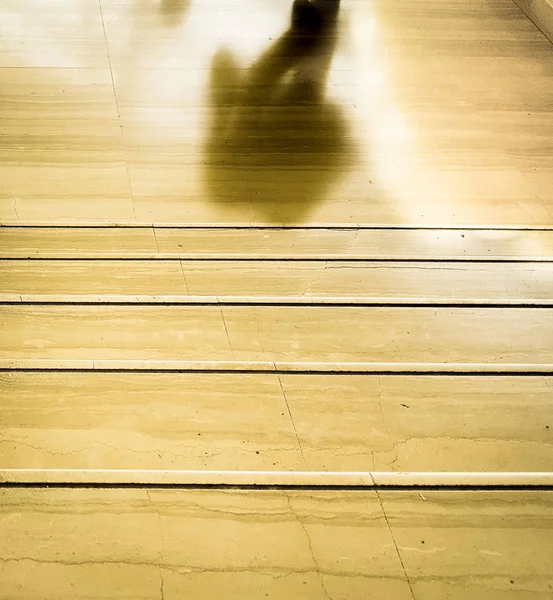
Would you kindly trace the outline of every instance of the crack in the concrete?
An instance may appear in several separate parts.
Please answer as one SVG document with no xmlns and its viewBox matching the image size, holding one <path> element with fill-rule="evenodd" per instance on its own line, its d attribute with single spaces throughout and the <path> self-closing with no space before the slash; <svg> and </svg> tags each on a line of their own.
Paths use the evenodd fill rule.
<svg viewBox="0 0 553 600">
<path fill-rule="evenodd" d="M 157 513 L 159 526 L 160 536 L 159 561 L 158 569 L 159 573 L 160 581 L 160 590 L 161 600 L 164 600 L 164 587 L 163 568 L 164 560 L 163 556 L 164 540 L 164 532 L 162 522 L 162 518 L 158 508 L 152 500 L 149 489 L 145 491 L 150 504 L 156 513 Z"/>
<path fill-rule="evenodd" d="M 106 443 L 102 441 L 96 441 L 92 444 L 76 448 L 55 451 L 45 446 L 49 443 L 46 439 L 43 446 L 35 445 L 29 442 L 12 438 L 3 438 L 0 442 L 0 444 L 12 444 L 25 447 L 55 456 L 63 456 L 74 455 L 91 450 L 95 450 L 99 446 L 114 450 L 121 452 L 129 452 L 140 455 L 147 454 L 162 454 L 166 456 L 182 457 L 183 450 L 187 456 L 192 453 L 194 457 L 203 458 L 209 458 L 237 451 L 247 454 L 259 454 L 260 450 L 256 447 L 256 443 L 252 442 L 253 448 L 249 448 L 236 444 L 233 446 L 221 448 L 210 448 L 199 443 L 193 444 L 188 444 L 182 443 L 173 445 L 172 449 L 146 448 L 138 449 L 130 447 L 123 447 Z M 293 444 L 288 444 L 263 446 L 264 452 L 291 452 L 294 448 Z"/>
<path fill-rule="evenodd" d="M 179 258 L 179 262 L 183 278 L 185 289 L 187 295 L 190 295 L 185 273 L 183 265 L 183 261 L 180 259 Z"/>
<path fill-rule="evenodd" d="M 257 340 L 258 342 L 263 355 L 265 355 L 265 350 L 263 344 L 261 340 L 260 329 L 259 320 L 257 317 L 257 313 L 255 316 L 255 322 L 257 333 Z"/>
<path fill-rule="evenodd" d="M 312 288 L 315 284 L 319 282 L 324 275 L 324 271 L 326 270 L 328 262 L 326 261 L 325 260 L 324 264 L 320 270 L 320 274 L 317 276 L 312 280 L 307 282 L 306 286 L 302 295 L 303 296 L 305 296 L 312 291 L 309 289 Z"/>
<path fill-rule="evenodd" d="M 394 453 L 392 462 L 391 460 L 390 466 L 393 467 L 397 465 L 398 459 L 397 446 L 394 442 L 387 422 L 384 410 L 382 398 L 382 393 L 381 377 L 377 377 L 378 389 L 378 400 L 383 424 L 385 428 L 388 435 L 391 446 L 391 450 L 382 450 L 375 453 L 390 452 Z"/>
<path fill-rule="evenodd" d="M 437 266 L 442 263 L 432 263 L 427 266 L 417 265 L 405 260 L 398 259 L 395 263 L 376 264 L 375 259 L 367 258 L 357 263 L 344 261 L 345 264 L 329 264 L 328 270 L 376 270 L 380 269 L 397 271 L 406 270 L 438 271 L 457 272 L 461 272 L 465 273 L 468 271 L 473 272 L 475 271 L 483 273 L 489 272 L 489 269 L 471 267 L 472 263 L 468 263 L 467 266 Z M 363 263 L 371 263 L 369 266 Z"/>
<path fill-rule="evenodd" d="M 114 450 L 120 450 L 120 448 L 100 441 L 95 441 L 93 444 L 74 449 L 62 450 L 56 451 L 45 447 L 33 445 L 32 443 L 16 439 L 4 437 L 0 442 L 0 444 L 15 444 L 50 454 L 56 456 L 62 456 L 78 454 L 84 451 L 95 449 L 98 446 L 102 446 Z M 135 450 L 131 448 L 127 448 L 129 451 L 138 453 L 143 451 Z M 156 452 L 152 450 L 148 452 Z"/>
<path fill-rule="evenodd" d="M 19 220 L 20 218 L 17 209 L 17 200 L 15 196 L 14 196 L 12 192 L 10 192 L 10 194 L 12 197 L 13 205 L 13 209 L 17 219 Z"/>
<path fill-rule="evenodd" d="M 290 512 L 293 515 L 303 531 L 306 537 L 309 550 L 314 564 L 316 568 L 316 572 L 318 576 L 322 590 L 324 591 L 325 595 L 328 600 L 332 600 L 332 599 L 325 585 L 324 580 L 323 573 L 320 568 L 313 549 L 312 542 L 311 538 L 304 524 L 301 520 L 298 514 L 293 509 L 290 497 L 286 493 L 285 497 L 286 497 Z"/>
<path fill-rule="evenodd" d="M 410 580 L 407 574 L 405 566 L 396 540 L 390 523 L 387 515 L 378 489 L 375 488 L 375 493 L 378 499 L 381 509 L 382 514 L 386 523 L 388 529 L 402 569 L 404 574 L 405 580 L 408 586 L 413 600 L 416 600 L 413 588 Z"/>
<path fill-rule="evenodd" d="M 229 334 L 222 306 L 220 306 L 220 312 L 223 324 L 225 330 L 230 351 L 231 351 L 232 359 L 235 360 L 235 355 L 234 350 L 231 343 Z"/>
<path fill-rule="evenodd" d="M 277 375 L 278 381 L 281 389 L 282 395 L 286 405 L 287 409 L 292 425 L 297 442 L 303 462 L 307 470 L 307 463 L 299 437 L 296 426 L 286 395 L 282 382 L 280 375 Z"/>
<path fill-rule="evenodd" d="M 361 232 L 361 231 L 359 228 L 354 231 L 354 234 L 350 241 L 348 245 L 349 247 L 350 250 L 354 244 L 357 240 L 358 237 Z M 382 251 L 380 247 L 379 249 L 382 255 Z"/>
<path fill-rule="evenodd" d="M 67 561 L 56 559 L 48 560 L 25 556 L 17 558 L 0 558 L 0 563 L 15 563 L 25 561 L 41 564 L 48 564 L 70 566 L 105 565 L 128 565 L 146 567 L 156 567 L 161 568 L 165 571 L 179 574 L 200 573 L 255 573 L 278 579 L 296 575 L 306 575 L 314 572 L 314 568 L 300 568 L 294 569 L 278 567 L 234 567 L 225 565 L 218 567 L 204 567 L 181 564 L 163 564 L 153 561 L 98 560 Z M 316 568 L 316 574 L 343 577 L 397 581 L 399 577 L 382 574 L 375 576 L 371 574 L 340 571 L 323 570 Z M 425 579 L 417 576 L 417 581 Z M 444 577 L 444 579 L 455 579 L 452 577 Z"/>
<path fill-rule="evenodd" d="M 159 255 L 159 246 L 157 238 L 156 228 L 153 225 L 152 227 L 152 231 L 156 247 L 156 251 Z"/>
<path fill-rule="evenodd" d="M 395 450 L 398 446 L 403 446 L 413 442 L 430 440 L 432 441 L 465 442 L 490 443 L 495 443 L 500 442 L 517 444 L 522 443 L 529 445 L 536 444 L 540 446 L 546 445 L 550 445 L 551 442 L 538 440 L 531 440 L 520 438 L 511 437 L 511 438 L 488 436 L 484 437 L 480 436 L 470 436 L 466 435 L 452 436 L 438 434 L 434 436 L 422 436 L 412 435 L 403 440 L 391 443 Z M 374 452 L 378 453 L 386 453 L 392 451 L 391 450 L 380 450 Z"/>
<path fill-rule="evenodd" d="M 20 219 L 17 209 L 17 199 L 13 192 L 2 182 L 0 182 L 0 189 L 4 190 L 8 193 L 11 198 L 13 205 L 12 203 L 12 208 L 18 220 Z"/>
<path fill-rule="evenodd" d="M 321 452 L 330 453 L 336 456 L 344 456 L 348 457 L 355 456 L 363 456 L 368 457 L 375 453 L 387 453 L 392 450 L 385 450 L 379 451 L 364 449 L 357 450 L 353 449 L 350 450 L 341 446 L 327 446 L 313 445 L 309 444 L 310 449 L 315 452 Z"/>
<path fill-rule="evenodd" d="M 230 507 L 220 508 L 205 505 L 192 502 L 187 502 L 182 504 L 183 509 L 187 509 L 193 511 L 201 516 L 205 514 L 212 515 L 222 515 L 223 518 L 229 518 L 236 521 L 240 518 L 267 517 L 273 520 L 284 517 L 290 514 L 284 507 L 261 511 L 248 509 L 241 509 L 237 507 L 234 509 Z M 248 492 L 241 492 L 240 495 L 248 494 Z"/>
</svg>

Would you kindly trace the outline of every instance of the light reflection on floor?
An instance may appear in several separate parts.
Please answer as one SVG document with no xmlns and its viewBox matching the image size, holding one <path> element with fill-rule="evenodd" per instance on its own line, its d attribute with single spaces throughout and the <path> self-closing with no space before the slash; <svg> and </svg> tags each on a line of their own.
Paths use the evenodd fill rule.
<svg viewBox="0 0 553 600">
<path fill-rule="evenodd" d="M 221 136 L 216 174 L 206 173 L 208 139 L 213 122 L 209 94 L 215 56 L 231 52 L 237 68 L 248 70 L 289 25 L 290 2 L 277 0 L 101 0 L 101 11 L 97 4 L 56 0 L 46 5 L 35 0 L 2 2 L 0 32 L 2 33 L 2 93 L 4 130 L 16 138 L 7 142 L 2 157 L 0 216 L 4 221 L 16 218 L 13 202 L 21 219 L 171 221 L 170 222 L 550 224 L 553 169 L 543 159 L 553 135 L 550 116 L 543 103 L 553 92 L 553 78 L 546 76 L 553 49 L 508 0 L 498 8 L 467 0 L 451 11 L 437 0 L 395 3 L 343 0 L 339 39 L 324 94 L 325 112 L 313 126 L 311 108 L 296 105 L 276 110 L 269 118 L 282 137 L 268 136 L 265 147 L 244 150 L 239 160 Z M 325 132 L 325 113 L 337 119 Z M 48 111 L 48 128 L 36 115 Z M 292 151 L 286 147 L 301 132 Z M 299 142 L 311 138 L 300 153 Z M 252 118 L 250 133 L 258 126 Z"/>
</svg>

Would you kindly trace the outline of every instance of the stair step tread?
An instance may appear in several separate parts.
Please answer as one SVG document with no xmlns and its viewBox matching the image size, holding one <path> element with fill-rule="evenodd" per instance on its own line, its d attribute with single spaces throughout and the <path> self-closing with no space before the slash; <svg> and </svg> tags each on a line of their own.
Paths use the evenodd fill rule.
<svg viewBox="0 0 553 600">
<path fill-rule="evenodd" d="M 274 302 L 402 302 L 417 304 L 436 302 L 496 302 L 524 301 L 531 303 L 553 300 L 553 263 L 478 264 L 421 262 L 414 265 L 408 262 L 381 263 L 377 262 L 337 262 L 305 261 L 290 263 L 286 261 L 257 262 L 253 261 L 164 261 L 80 260 L 56 261 L 0 260 L 0 301 L 17 301 L 20 296 L 26 297 L 26 301 L 48 302 L 59 301 L 177 302 L 218 301 L 241 302 L 257 301 Z"/>
<path fill-rule="evenodd" d="M 343 260 L 352 259 L 379 260 L 514 260 L 518 261 L 539 260 L 553 261 L 553 230 L 509 230 L 403 229 L 330 229 L 196 228 L 69 228 L 1 227 L 0 232 L 0 258 L 133 258 L 137 259 L 188 258 L 298 259 Z"/>
<path fill-rule="evenodd" d="M 553 446 L 550 442 L 553 419 L 551 403 L 553 376 L 398 376 L 271 373 L 166 373 L 14 372 L 0 374 L 0 385 L 5 391 L 0 436 L 4 441 L 2 468 L 115 469 L 178 469 L 360 471 L 416 472 L 421 471 L 547 471 L 553 459 Z"/>
<path fill-rule="evenodd" d="M 546 308 L 350 307 L 320 306 L 245 306 L 41 305 L 0 305 L 0 315 L 3 325 L 3 341 L 0 359 L 127 360 L 247 361 L 318 362 L 478 363 L 491 364 L 534 363 L 543 364 L 553 362 L 553 310 Z"/>
</svg>

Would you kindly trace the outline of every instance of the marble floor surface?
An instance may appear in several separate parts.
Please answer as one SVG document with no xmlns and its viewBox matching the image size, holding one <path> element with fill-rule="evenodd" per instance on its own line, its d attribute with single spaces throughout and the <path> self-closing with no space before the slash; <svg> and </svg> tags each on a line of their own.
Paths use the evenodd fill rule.
<svg viewBox="0 0 553 600">
<path fill-rule="evenodd" d="M 550 472 L 553 459 L 553 376 L 476 376 L 368 375 L 197 373 L 0 372 L 0 387 L 4 396 L 0 426 L 0 449 L 2 468 L 61 469 L 188 469 L 266 471 L 522 472 Z"/>
<path fill-rule="evenodd" d="M 428 307 L 289 306 L 99 305 L 15 305 L 0 306 L 3 335 L 0 359 L 105 360 L 134 360 L 231 361 L 244 362 L 261 361 L 298 363 L 403 363 L 536 364 L 551 365 L 553 361 L 553 308 L 500 308 Z M 487 335 L 491 328 L 494 336 Z"/>
<path fill-rule="evenodd" d="M 283 61 L 295 57 L 296 80 L 282 77 L 278 65 L 263 66 L 288 26 L 291 2 L 272 0 L 49 0 L 3 0 L 0 10 L 0 102 L 2 113 L 2 141 L 0 147 L 0 221 L 138 221 L 232 223 L 292 223 L 551 224 L 553 175 L 549 154 L 552 141 L 553 47 L 512 0 L 459 0 L 453 3 L 440 0 L 343 0 L 336 39 L 313 57 L 300 50 L 284 51 Z M 261 97 L 263 108 L 247 99 Z"/>
<path fill-rule="evenodd" d="M 405 260 L 483 260 L 496 262 L 503 261 L 551 261 L 553 257 L 553 230 L 549 227 L 478 228 L 468 227 L 453 229 L 385 226 L 373 227 L 332 225 L 323 227 L 308 225 L 301 227 L 195 227 L 185 223 L 171 226 L 94 226 L 66 227 L 53 220 L 42 226 L 0 226 L 0 258 L 127 259 L 252 259 Z"/>
<path fill-rule="evenodd" d="M 465 264 L 452 262 L 398 262 L 294 261 L 232 261 L 152 260 L 148 261 L 102 260 L 47 260 L 33 261 L 0 259 L 0 297 L 15 301 L 20 298 L 41 303 L 61 301 L 136 302 L 182 302 L 217 301 L 224 303 L 272 301 L 282 304 L 294 302 L 341 302 L 356 303 L 365 302 L 388 303 L 396 301 L 414 304 L 459 302 L 521 304 L 536 303 L 553 304 L 553 264 L 543 262 L 492 264 L 486 262 Z"/>
<path fill-rule="evenodd" d="M 553 166 L 553 47 L 512 0 L 342 0 L 339 22 L 314 42 L 290 34 L 290 0 L 4 0 L 0 4 L 0 600 L 194 600 L 198 598 L 312 600 L 540 600 L 553 599 L 553 491 L 537 481 L 551 481 L 553 469 Z M 339 483 L 315 490 L 309 483 L 330 476 Z M 343 484 L 373 474 L 380 477 L 355 488 Z M 227 486 L 216 477 L 240 477 L 241 485 Z M 256 476 L 280 481 L 260 490 Z M 466 488 L 441 487 L 456 477 Z M 187 475 L 201 484 L 181 483 Z"/>
<path fill-rule="evenodd" d="M 552 496 L 550 492 L 343 492 L 108 489 L 10 489 L 0 489 L 0 598 L 28 600 L 48 598 L 140 599 L 251 598 L 343 600 L 388 599 L 425 600 L 478 598 L 484 600 L 546 600 L 553 594 Z"/>
</svg>

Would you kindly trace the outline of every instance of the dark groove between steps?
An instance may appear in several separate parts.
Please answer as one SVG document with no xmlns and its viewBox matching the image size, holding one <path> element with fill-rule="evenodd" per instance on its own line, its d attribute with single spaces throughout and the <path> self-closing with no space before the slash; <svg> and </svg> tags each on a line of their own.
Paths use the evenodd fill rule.
<svg viewBox="0 0 553 600">
<path fill-rule="evenodd" d="M 277 256 L 237 258 L 233 256 L 196 256 L 175 254 L 174 256 L 158 256 L 152 254 L 147 256 L 95 256 L 91 257 L 83 256 L 0 256 L 1 261 L 96 261 L 166 261 L 231 262 L 349 262 L 421 263 L 462 263 L 541 264 L 553 262 L 553 257 L 539 258 L 505 258 L 501 257 L 487 258 L 477 258 L 445 257 L 441 258 L 427 257 L 393 257 L 365 256 L 361 257 L 351 256 L 312 256 L 314 255 L 287 257 Z"/>
<path fill-rule="evenodd" d="M 191 230 L 246 230 L 250 231 L 259 230 L 285 230 L 347 231 L 370 230 L 415 231 L 544 231 L 553 231 L 553 226 L 530 226 L 520 225 L 516 226 L 500 225 L 437 225 L 433 226 L 417 225 L 404 225 L 370 224 L 351 225 L 342 224 L 296 225 L 292 224 L 286 225 L 211 224 L 172 224 L 132 223 L 81 224 L 77 223 L 35 224 L 0 223 L 0 228 L 11 229 L 141 229 L 175 229 L 184 231 Z"/>
<path fill-rule="evenodd" d="M 553 377 L 553 370 L 549 369 L 534 371 L 505 371 L 501 370 L 487 371 L 454 371 L 450 370 L 422 371 L 414 371 L 406 370 L 402 371 L 336 370 L 323 371 L 309 370 L 255 369 L 209 369 L 203 368 L 140 369 L 122 368 L 118 369 L 100 368 L 18 368 L 0 367 L 0 373 L 14 373 L 18 372 L 33 373 L 69 373 L 92 374 L 96 373 L 111 374 L 135 374 L 139 375 L 156 374 L 202 374 L 247 375 L 300 375 L 325 376 L 329 375 L 336 376 L 399 376 L 422 377 L 426 376 L 439 377 L 445 376 L 452 377 Z"/>
<path fill-rule="evenodd" d="M 329 485 L 269 484 L 257 484 L 193 483 L 189 484 L 153 483 L 100 483 L 80 483 L 58 482 L 53 483 L 35 482 L 0 482 L 0 488 L 63 489 L 131 489 L 220 490 L 255 491 L 259 490 L 274 491 L 319 491 L 340 492 L 361 491 L 365 492 L 392 491 L 405 492 L 434 491 L 438 492 L 447 491 L 498 492 L 522 491 L 526 492 L 535 491 L 553 492 L 553 485 L 522 485 L 512 484 L 502 485 L 428 485 L 424 484 L 392 485 L 379 484 L 359 485 Z"/>
<path fill-rule="evenodd" d="M 308 303 L 293 301 L 287 303 L 285 299 L 281 301 L 264 302 L 260 301 L 223 301 L 167 302 L 127 302 L 115 301 L 111 302 L 93 301 L 55 301 L 51 302 L 43 301 L 0 301 L 0 306 L 35 306 L 39 307 L 60 306 L 70 306 L 143 307 L 147 306 L 168 307 L 226 306 L 253 307 L 308 308 L 407 308 L 417 309 L 421 308 L 446 309 L 464 308 L 485 309 L 507 308 L 512 309 L 553 309 L 553 303 L 509 303 L 500 301 L 491 303 L 450 302 L 446 303 L 430 302 L 421 303 L 397 302 L 325 302 L 317 301 Z"/>
</svg>

